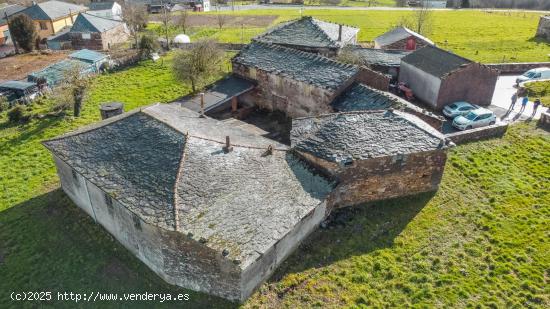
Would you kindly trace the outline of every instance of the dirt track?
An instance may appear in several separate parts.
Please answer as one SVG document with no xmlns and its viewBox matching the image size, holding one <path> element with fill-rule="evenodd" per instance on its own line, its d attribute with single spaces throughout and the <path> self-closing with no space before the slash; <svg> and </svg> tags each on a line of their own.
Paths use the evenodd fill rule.
<svg viewBox="0 0 550 309">
<path fill-rule="evenodd" d="M 20 80 L 26 78 L 29 73 L 39 70 L 51 64 L 55 63 L 68 57 L 68 53 L 62 52 L 58 52 L 47 55 L 37 54 L 25 54 L 8 57 L 0 59 L 0 82 L 8 80 Z"/>
</svg>

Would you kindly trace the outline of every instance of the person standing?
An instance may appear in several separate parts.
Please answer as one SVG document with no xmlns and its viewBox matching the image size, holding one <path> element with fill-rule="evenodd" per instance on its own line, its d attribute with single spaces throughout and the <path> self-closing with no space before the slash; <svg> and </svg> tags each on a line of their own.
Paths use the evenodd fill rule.
<svg viewBox="0 0 550 309">
<path fill-rule="evenodd" d="M 533 115 L 535 115 L 538 108 L 541 104 L 541 102 L 539 98 L 537 98 L 534 102 L 533 111 Z"/>
<path fill-rule="evenodd" d="M 520 114 L 524 112 L 522 111 L 524 111 L 526 107 L 528 102 L 529 102 L 529 98 L 526 96 L 525 96 L 522 101 L 522 105 L 521 108 L 519 112 Z"/>
<path fill-rule="evenodd" d="M 511 104 L 509 108 L 510 111 L 514 109 L 516 103 L 518 98 L 518 95 L 516 91 L 512 96 L 511 99 Z"/>
</svg>

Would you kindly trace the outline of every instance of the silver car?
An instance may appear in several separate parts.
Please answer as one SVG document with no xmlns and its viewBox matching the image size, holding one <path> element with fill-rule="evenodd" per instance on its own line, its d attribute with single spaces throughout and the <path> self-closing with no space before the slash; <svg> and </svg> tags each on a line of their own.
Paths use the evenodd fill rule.
<svg viewBox="0 0 550 309">
<path fill-rule="evenodd" d="M 495 114 L 491 111 L 487 109 L 483 108 L 478 108 L 478 109 L 471 111 L 464 116 L 459 116 L 454 119 L 452 125 L 456 128 L 460 130 L 464 130 L 486 126 L 496 124 L 496 118 Z"/>
<path fill-rule="evenodd" d="M 443 112 L 444 115 L 450 118 L 454 118 L 461 115 L 465 115 L 469 113 L 471 111 L 479 108 L 479 106 L 466 102 L 460 101 L 462 102 L 456 102 L 451 104 L 444 107 Z"/>
</svg>

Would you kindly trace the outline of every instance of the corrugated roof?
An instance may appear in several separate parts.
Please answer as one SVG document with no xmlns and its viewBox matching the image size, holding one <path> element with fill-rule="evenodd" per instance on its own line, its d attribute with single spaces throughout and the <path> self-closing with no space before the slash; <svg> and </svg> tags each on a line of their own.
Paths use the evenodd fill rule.
<svg viewBox="0 0 550 309">
<path fill-rule="evenodd" d="M 71 32 L 104 32 L 119 26 L 123 24 L 122 21 L 94 15 L 86 13 L 80 13 L 76 19 L 71 29 Z"/>
<path fill-rule="evenodd" d="M 54 0 L 50 1 L 39 3 L 25 9 L 21 12 L 27 15 L 34 20 L 54 20 L 74 14 L 87 10 L 87 7 L 83 6 L 60 1 Z"/>
<path fill-rule="evenodd" d="M 292 21 L 283 23 L 278 26 L 255 38 L 254 40 L 262 42 L 277 44 L 310 47 L 340 47 L 351 42 L 358 32 L 358 28 L 322 21 L 308 16 Z M 342 25 L 342 38 L 338 41 L 339 29 Z"/>
<path fill-rule="evenodd" d="M 255 42 L 244 47 L 233 59 L 233 62 L 256 68 L 276 74 L 289 76 L 290 78 L 324 88 L 331 89 L 337 89 L 352 78 L 353 78 L 358 71 L 358 67 L 351 65 L 340 63 L 325 57 L 289 48 L 268 44 Z"/>
<path fill-rule="evenodd" d="M 36 83 L 31 82 L 17 81 L 5 81 L 7 82 L 0 83 L 0 88 L 14 89 L 23 90 L 36 86 Z"/>
<path fill-rule="evenodd" d="M 465 65 L 472 63 L 472 61 L 445 50 L 432 46 L 426 46 L 402 58 L 403 62 L 411 65 L 436 77 L 440 78 L 449 73 Z"/>
<path fill-rule="evenodd" d="M 54 154 L 147 223 L 184 234 L 219 252 L 228 251 L 228 258 L 240 261 L 239 267 L 246 268 L 289 232 L 305 217 L 320 204 L 333 187 L 331 183 L 315 174 L 283 145 L 225 124 L 211 118 L 200 118 L 198 114 L 179 106 L 162 104 L 152 106 L 108 120 L 89 128 L 44 143 Z M 223 150 L 226 135 L 230 136 L 233 144 L 233 151 L 225 154 Z M 268 145 L 273 145 L 274 149 L 272 155 L 265 155 Z"/>
<path fill-rule="evenodd" d="M 427 38 L 405 27 L 400 26 L 395 28 L 390 31 L 385 33 L 378 37 L 374 40 L 377 44 L 381 46 L 385 46 L 396 42 L 409 37 L 412 36 L 424 41 L 430 45 L 434 45 L 434 42 Z"/>
<path fill-rule="evenodd" d="M 108 57 L 108 55 L 102 54 L 102 53 L 91 50 L 85 49 L 81 49 L 83 50 L 80 50 L 70 54 L 70 58 L 81 60 L 88 62 L 94 63 L 102 60 Z"/>
<path fill-rule="evenodd" d="M 406 113 L 389 111 L 372 111 L 331 114 L 294 119 L 292 124 L 291 139 L 293 149 L 306 152 L 325 160 L 338 163 L 344 163 L 353 160 L 363 160 L 372 158 L 428 151 L 445 147 L 444 136 L 416 117 Z"/>
</svg>

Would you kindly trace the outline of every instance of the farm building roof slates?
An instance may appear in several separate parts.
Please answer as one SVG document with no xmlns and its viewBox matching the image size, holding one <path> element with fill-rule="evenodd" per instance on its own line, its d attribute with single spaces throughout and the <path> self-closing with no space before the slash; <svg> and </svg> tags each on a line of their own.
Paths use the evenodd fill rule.
<svg viewBox="0 0 550 309">
<path fill-rule="evenodd" d="M 154 105 L 114 120 L 56 139 L 44 142 L 45 146 L 93 183 L 107 192 L 148 223 L 190 235 L 196 240 L 205 239 L 205 245 L 219 252 L 228 249 L 230 258 L 241 261 L 239 265 L 244 269 L 263 254 L 322 202 L 333 187 L 332 183 L 310 171 L 307 166 L 291 153 L 286 146 L 208 118 L 200 118 L 197 113 L 175 105 Z M 226 153 L 222 150 L 225 142 L 225 135 L 230 135 L 233 148 L 232 152 Z M 271 155 L 264 155 L 268 145 L 273 145 L 275 149 Z"/>
<path fill-rule="evenodd" d="M 87 73 L 91 73 L 95 71 L 95 68 L 87 62 L 81 60 L 75 59 L 67 59 L 53 64 L 39 71 L 34 72 L 28 75 L 28 81 L 33 81 L 35 82 L 41 79 L 45 79 L 50 86 L 58 84 L 64 77 L 65 72 L 71 68 L 75 66 L 81 67 L 83 74 Z"/>
<path fill-rule="evenodd" d="M 324 57 L 314 54 L 274 45 L 262 43 L 253 43 L 248 45 L 244 48 L 234 57 L 233 61 L 241 64 L 258 68 L 265 71 L 272 72 L 279 75 L 286 75 L 295 80 L 301 81 L 324 88 L 336 89 L 355 75 L 358 71 L 358 67 L 340 63 Z"/>
<path fill-rule="evenodd" d="M 351 53 L 358 57 L 361 62 L 365 65 L 378 65 L 394 67 L 399 67 L 402 58 L 411 53 L 412 52 L 407 51 L 395 50 L 388 50 L 369 48 L 364 48 L 359 46 L 355 46 L 350 49 Z"/>
<path fill-rule="evenodd" d="M 374 40 L 378 45 L 383 46 L 389 45 L 398 41 L 402 40 L 411 36 L 413 36 L 428 43 L 433 46 L 434 42 L 427 38 L 405 27 L 400 26 L 395 28 L 394 29 L 379 36 Z"/>
<path fill-rule="evenodd" d="M 255 38 L 255 40 L 263 42 L 286 45 L 304 46 L 309 47 L 339 47 L 350 41 L 357 33 L 360 29 L 342 25 L 342 39 L 338 40 L 340 25 L 333 23 L 322 21 L 308 16 L 295 20 L 286 22 Z"/>
<path fill-rule="evenodd" d="M 444 136 L 416 117 L 409 114 L 389 110 L 387 111 L 373 111 L 330 114 L 312 117 L 298 118 L 294 120 L 291 135 L 292 147 L 297 150 L 307 152 L 325 160 L 338 163 L 401 154 L 406 154 L 433 150 L 441 148 Z"/>
<path fill-rule="evenodd" d="M 108 18 L 94 15 L 86 13 L 80 13 L 76 19 L 74 24 L 71 29 L 71 32 L 104 32 L 119 26 L 123 23 L 122 21 Z"/>
<path fill-rule="evenodd" d="M 331 105 L 336 111 L 343 112 L 370 110 L 376 110 L 392 108 L 397 108 L 402 105 L 401 100 L 397 97 L 393 96 L 386 92 L 380 91 L 359 83 L 355 83 L 338 97 L 335 100 Z"/>
<path fill-rule="evenodd" d="M 22 11 L 22 13 L 27 14 L 31 19 L 36 20 L 56 20 L 60 18 L 81 12 L 82 12 L 88 9 L 85 6 L 77 5 L 61 1 L 52 0 L 50 1 L 39 3 L 31 6 Z"/>
<path fill-rule="evenodd" d="M 472 63 L 472 61 L 445 50 L 432 46 L 426 46 L 402 58 L 403 62 L 411 65 L 428 73 L 439 78 L 459 68 L 464 65 Z"/>
<path fill-rule="evenodd" d="M 115 3 L 116 2 L 111 2 L 108 1 L 104 2 L 92 2 L 88 4 L 88 8 L 89 7 L 91 11 L 104 10 L 108 10 L 112 9 Z"/>
<path fill-rule="evenodd" d="M 5 81 L 7 82 L 0 83 L 0 88 L 14 89 L 21 90 L 25 90 L 36 86 L 36 83 L 20 81 Z"/>
<path fill-rule="evenodd" d="M 70 54 L 70 58 L 76 59 L 88 62 L 94 63 L 102 60 L 108 57 L 109 56 L 96 51 L 85 49 L 81 49 L 83 50 L 80 50 Z"/>
</svg>

